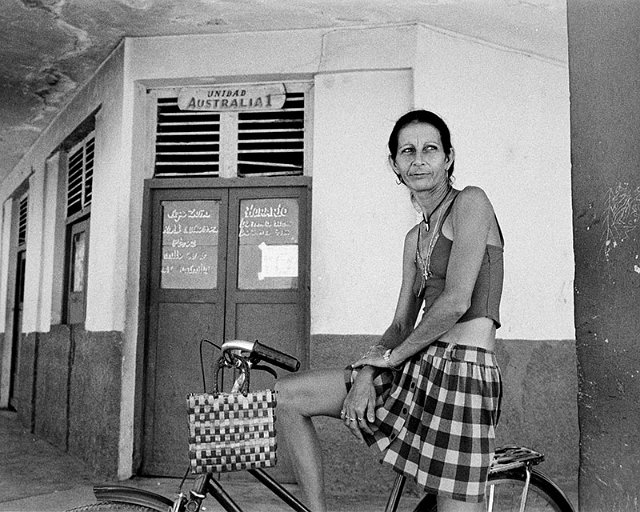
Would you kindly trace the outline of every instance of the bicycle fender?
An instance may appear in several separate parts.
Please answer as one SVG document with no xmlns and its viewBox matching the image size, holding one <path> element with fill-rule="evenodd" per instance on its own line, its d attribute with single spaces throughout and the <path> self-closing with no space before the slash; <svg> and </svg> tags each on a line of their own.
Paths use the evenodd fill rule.
<svg viewBox="0 0 640 512">
<path fill-rule="evenodd" d="M 538 470 L 532 470 L 532 478 L 534 478 L 539 482 L 537 483 L 543 482 L 548 486 L 553 489 L 556 494 L 556 501 L 561 502 L 560 505 L 564 506 L 568 510 L 574 511 L 575 510 L 571 502 L 564 491 L 553 481 L 543 473 Z"/>
<path fill-rule="evenodd" d="M 159 512 L 166 512 L 173 506 L 173 501 L 161 495 L 145 490 L 123 486 L 94 486 L 94 493 L 98 501 L 103 501 L 118 502 L 148 507 Z"/>
</svg>

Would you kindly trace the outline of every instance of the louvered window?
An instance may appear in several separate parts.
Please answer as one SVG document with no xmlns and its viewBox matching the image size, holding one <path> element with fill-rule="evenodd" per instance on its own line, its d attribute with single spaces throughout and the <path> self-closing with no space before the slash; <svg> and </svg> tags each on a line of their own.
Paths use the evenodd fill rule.
<svg viewBox="0 0 640 512">
<path fill-rule="evenodd" d="M 220 129 L 220 117 L 219 113 L 183 111 L 178 108 L 177 97 L 172 98 L 159 98 L 157 108 L 156 155 L 156 166 L 155 174 L 160 177 L 165 176 L 203 175 L 215 176 L 219 175 Z"/>
<path fill-rule="evenodd" d="M 19 200 L 18 230 L 18 245 L 21 246 L 26 244 L 27 224 L 28 202 L 28 196 L 26 194 Z"/>
<path fill-rule="evenodd" d="M 303 173 L 304 153 L 304 93 L 288 93 L 282 110 L 276 111 L 239 113 L 238 118 L 238 176 L 300 175 Z"/>
<path fill-rule="evenodd" d="M 285 84 L 286 92 L 285 102 L 279 110 L 227 111 L 223 112 L 180 110 L 178 103 L 178 91 L 158 93 L 155 147 L 155 177 L 211 176 L 215 177 L 288 176 L 303 174 L 308 146 L 305 142 L 305 124 L 307 117 L 305 112 L 308 84 Z"/>
<path fill-rule="evenodd" d="M 94 165 L 94 159 L 95 139 L 93 133 L 91 133 L 69 151 L 68 162 L 67 203 L 67 216 L 70 217 L 78 213 L 85 211 L 91 204 L 92 188 L 92 181 Z"/>
</svg>

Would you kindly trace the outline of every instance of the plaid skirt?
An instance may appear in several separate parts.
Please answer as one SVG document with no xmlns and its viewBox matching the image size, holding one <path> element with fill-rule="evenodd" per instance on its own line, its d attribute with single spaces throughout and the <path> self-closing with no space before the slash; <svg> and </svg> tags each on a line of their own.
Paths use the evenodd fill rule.
<svg viewBox="0 0 640 512">
<path fill-rule="evenodd" d="M 421 353 L 406 361 L 402 370 L 381 372 L 374 381 L 377 397 L 375 425 L 369 425 L 375 434 L 364 436 L 367 443 L 381 450 L 381 462 L 389 464 L 398 472 L 414 478 L 417 484 L 427 492 L 463 501 L 483 502 L 488 474 L 495 450 L 495 427 L 499 419 L 502 389 L 500 372 L 493 352 L 477 347 L 438 342 L 432 344 Z M 348 390 L 358 371 L 348 367 L 344 375 Z"/>
</svg>

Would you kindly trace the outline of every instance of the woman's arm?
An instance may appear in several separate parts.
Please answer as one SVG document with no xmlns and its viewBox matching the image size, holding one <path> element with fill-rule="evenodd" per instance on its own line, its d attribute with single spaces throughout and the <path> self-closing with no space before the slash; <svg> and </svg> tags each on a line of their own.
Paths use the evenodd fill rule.
<svg viewBox="0 0 640 512">
<path fill-rule="evenodd" d="M 401 287 L 393 319 L 391 324 L 386 330 L 381 337 L 378 344 L 388 348 L 394 348 L 404 341 L 413 330 L 420 310 L 421 300 L 414 294 L 414 285 L 416 277 L 416 269 L 415 258 L 417 246 L 417 235 L 418 231 L 417 226 L 408 232 L 405 238 L 403 254 L 403 267 Z"/>
<path fill-rule="evenodd" d="M 363 357 L 380 356 L 390 348 L 394 348 L 407 338 L 414 328 L 421 304 L 421 300 L 415 296 L 414 287 L 416 276 L 415 253 L 416 255 L 418 226 L 409 231 L 405 237 L 403 253 L 403 266 L 401 287 L 393 319 L 389 326 L 382 335 L 376 344 L 371 347 Z"/>
<path fill-rule="evenodd" d="M 444 290 L 425 314 L 418 325 L 400 344 L 396 345 L 386 360 L 376 353 L 370 357 L 360 359 L 354 366 L 370 365 L 380 367 L 395 367 L 416 353 L 421 351 L 451 329 L 469 307 L 473 291 L 485 252 L 489 233 L 494 216 L 493 209 L 485 193 L 478 187 L 468 187 L 460 192 L 452 210 L 452 219 L 454 235 L 452 247 L 447 269 L 447 275 Z"/>
<path fill-rule="evenodd" d="M 393 320 L 376 345 L 367 352 L 371 354 L 377 353 L 381 357 L 386 350 L 397 346 L 411 333 L 415 324 L 420 307 L 420 300 L 413 294 L 413 287 L 416 275 L 415 264 L 414 260 L 417 241 L 417 229 L 415 228 L 408 232 L 405 238 L 403 254 L 403 268 L 401 288 Z M 375 418 L 375 405 L 376 397 L 373 382 L 374 377 L 381 369 L 371 366 L 361 368 L 343 404 L 342 417 L 345 424 L 355 436 L 361 438 L 361 431 L 371 434 L 368 423 L 373 423 Z M 358 421 L 350 421 L 354 418 Z"/>
</svg>

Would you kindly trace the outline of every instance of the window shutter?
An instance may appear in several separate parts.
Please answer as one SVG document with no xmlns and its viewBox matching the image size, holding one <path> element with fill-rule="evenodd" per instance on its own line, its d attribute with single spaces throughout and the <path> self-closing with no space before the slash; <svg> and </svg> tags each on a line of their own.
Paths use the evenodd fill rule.
<svg viewBox="0 0 640 512">
<path fill-rule="evenodd" d="M 91 204 L 95 141 L 92 133 L 70 151 L 68 161 L 67 200 L 67 216 L 69 217 L 82 211 Z"/>
<path fill-rule="evenodd" d="M 28 205 L 28 197 L 26 194 L 19 200 L 19 207 L 18 230 L 18 247 L 26 244 L 27 223 Z"/>
<path fill-rule="evenodd" d="M 213 176 L 219 176 L 220 130 L 220 117 L 219 113 L 205 112 L 181 111 L 178 107 L 177 98 L 158 98 L 157 111 L 157 125 L 155 146 L 156 152 L 155 175 L 159 177 L 176 176 L 196 176 L 200 175 Z"/>
<path fill-rule="evenodd" d="M 304 117 L 305 103 L 304 93 L 288 93 L 282 110 L 276 111 L 254 112 L 241 112 L 238 116 L 238 176 L 256 176 L 299 175 L 303 174 L 304 152 Z"/>
</svg>

